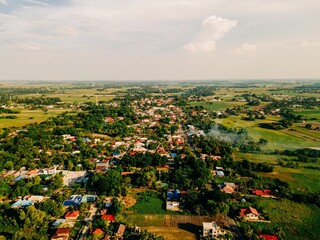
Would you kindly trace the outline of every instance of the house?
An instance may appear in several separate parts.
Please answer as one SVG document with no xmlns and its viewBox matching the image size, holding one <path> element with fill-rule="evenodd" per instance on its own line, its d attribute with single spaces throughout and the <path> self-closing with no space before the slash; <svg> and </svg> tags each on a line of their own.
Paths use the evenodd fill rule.
<svg viewBox="0 0 320 240">
<path fill-rule="evenodd" d="M 50 240 L 67 240 L 69 237 L 71 229 L 69 228 L 58 228 L 56 231 L 54 236 L 50 238 L 52 239 Z"/>
<path fill-rule="evenodd" d="M 53 228 L 54 227 L 58 227 L 64 224 L 66 221 L 65 219 L 57 219 L 56 221 L 52 223 Z"/>
<path fill-rule="evenodd" d="M 81 204 L 82 200 L 82 196 L 78 195 L 71 195 L 69 199 L 64 201 L 63 204 L 63 206 L 67 207 L 72 206 L 79 206 Z"/>
<path fill-rule="evenodd" d="M 173 201 L 176 200 L 180 200 L 181 194 L 179 190 L 178 189 L 176 190 L 168 191 L 167 194 L 167 200 Z"/>
<path fill-rule="evenodd" d="M 251 220 L 257 220 L 259 219 L 259 215 L 260 215 L 256 209 L 251 207 L 246 207 L 248 208 L 241 208 L 239 214 L 239 216 L 245 218 L 245 219 L 250 221 Z"/>
<path fill-rule="evenodd" d="M 166 210 L 173 211 L 179 211 L 180 209 L 180 202 L 176 201 L 168 201 L 167 199 L 166 204 Z"/>
<path fill-rule="evenodd" d="M 96 163 L 96 167 L 95 169 L 99 171 L 104 171 L 108 169 L 109 167 L 109 161 L 107 160 L 105 161 L 103 161 Z"/>
<path fill-rule="evenodd" d="M 33 177 L 37 175 L 39 171 L 38 169 L 33 169 L 35 170 L 31 170 L 25 174 L 29 177 Z"/>
<path fill-rule="evenodd" d="M 115 234 L 117 237 L 122 237 L 125 231 L 126 227 L 125 225 L 121 224 L 120 223 Z"/>
<path fill-rule="evenodd" d="M 252 193 L 257 196 L 264 197 L 276 198 L 271 191 L 272 190 L 265 190 L 255 189 L 251 191 L 253 192 Z"/>
<path fill-rule="evenodd" d="M 67 212 L 67 213 L 65 217 L 66 220 L 72 220 L 72 221 L 77 219 L 80 214 L 80 212 L 78 211 L 71 211 Z"/>
<path fill-rule="evenodd" d="M 260 234 L 259 237 L 265 240 L 278 240 L 278 237 L 274 235 L 262 234 Z"/>
<path fill-rule="evenodd" d="M 12 204 L 11 207 L 12 208 L 22 208 L 27 207 L 33 205 L 33 203 L 31 201 L 27 200 L 19 199 L 19 200 Z"/>
<path fill-rule="evenodd" d="M 206 237 L 212 238 L 216 238 L 220 236 L 225 235 L 226 232 L 219 227 L 216 223 L 216 222 L 212 221 L 214 222 L 203 222 L 203 236 Z"/>
<path fill-rule="evenodd" d="M 101 217 L 101 219 L 106 220 L 111 222 L 115 221 L 115 216 L 112 214 L 103 214 Z"/>
<path fill-rule="evenodd" d="M 35 203 L 39 203 L 43 201 L 44 197 L 42 196 L 37 196 L 33 195 L 35 196 L 31 196 L 27 199 L 30 201 L 34 204 Z"/>
<path fill-rule="evenodd" d="M 100 235 L 104 234 L 103 230 L 99 229 L 101 228 L 96 228 L 93 232 L 92 230 L 92 234 L 95 235 Z"/>
<path fill-rule="evenodd" d="M 45 174 L 52 175 L 57 173 L 57 170 L 55 166 L 53 167 L 42 169 L 42 173 Z"/>
<path fill-rule="evenodd" d="M 232 194 L 235 190 L 237 187 L 234 183 L 230 183 L 226 182 L 223 184 L 218 186 L 220 189 L 220 191 L 230 194 Z"/>
</svg>

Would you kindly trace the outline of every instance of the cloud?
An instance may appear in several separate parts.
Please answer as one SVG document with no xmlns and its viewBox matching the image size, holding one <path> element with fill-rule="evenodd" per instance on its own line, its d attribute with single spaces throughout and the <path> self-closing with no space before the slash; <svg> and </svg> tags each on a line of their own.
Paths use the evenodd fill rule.
<svg viewBox="0 0 320 240">
<path fill-rule="evenodd" d="M 230 49 L 229 52 L 237 55 L 250 54 L 255 53 L 257 50 L 257 46 L 255 45 L 250 45 L 252 44 L 243 43 L 241 47 L 233 49 Z"/>
<path fill-rule="evenodd" d="M 8 4 L 6 0 L 0 0 L 0 4 L 7 6 L 8 6 Z"/>
<path fill-rule="evenodd" d="M 320 41 L 303 41 L 301 44 L 301 45 L 303 48 L 314 47 L 320 47 Z"/>
<path fill-rule="evenodd" d="M 192 52 L 211 52 L 215 50 L 216 46 L 216 42 L 224 36 L 230 29 L 234 28 L 237 24 L 237 20 L 231 20 L 219 17 L 213 15 L 208 17 L 201 23 L 200 28 L 191 41 L 183 47 L 186 50 Z"/>
</svg>

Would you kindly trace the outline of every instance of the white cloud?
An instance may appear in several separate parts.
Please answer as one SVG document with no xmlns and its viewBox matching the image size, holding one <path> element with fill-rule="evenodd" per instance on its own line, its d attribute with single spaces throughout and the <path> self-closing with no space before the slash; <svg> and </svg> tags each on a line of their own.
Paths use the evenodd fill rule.
<svg viewBox="0 0 320 240">
<path fill-rule="evenodd" d="M 7 6 L 8 6 L 8 2 L 5 0 L 0 0 L 0 4 Z"/>
<path fill-rule="evenodd" d="M 255 45 L 244 43 L 241 47 L 233 49 L 231 49 L 228 51 L 234 54 L 240 55 L 245 54 L 251 54 L 256 52 L 257 50 L 257 46 Z"/>
<path fill-rule="evenodd" d="M 303 48 L 316 47 L 320 47 L 320 41 L 303 41 L 301 44 L 301 45 Z"/>
<path fill-rule="evenodd" d="M 237 20 L 231 20 L 219 17 L 213 15 L 208 17 L 201 23 L 200 28 L 193 38 L 189 43 L 184 46 L 184 49 L 191 52 L 211 52 L 215 50 L 216 46 L 216 42 L 224 36 L 230 29 L 234 28 L 237 24 Z"/>
</svg>

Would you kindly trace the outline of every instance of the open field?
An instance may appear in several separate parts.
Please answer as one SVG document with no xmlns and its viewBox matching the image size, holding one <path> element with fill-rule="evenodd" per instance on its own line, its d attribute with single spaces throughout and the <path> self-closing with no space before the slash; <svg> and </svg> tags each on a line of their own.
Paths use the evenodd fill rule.
<svg viewBox="0 0 320 240">
<path fill-rule="evenodd" d="M 320 175 L 318 174 L 306 174 L 296 173 L 292 173 L 295 179 L 302 183 L 303 185 L 311 191 L 313 192 L 317 192 L 320 191 Z"/>
<path fill-rule="evenodd" d="M 320 120 L 320 109 L 309 109 L 311 110 L 307 109 L 309 110 L 298 110 L 294 112 L 294 113 L 298 115 L 298 114 L 303 116 L 303 118 L 310 119 L 316 119 Z"/>
<path fill-rule="evenodd" d="M 216 122 L 224 125 L 228 127 L 237 128 L 246 128 L 250 136 L 256 141 L 257 141 L 261 138 L 268 140 L 267 148 L 272 150 L 277 149 L 294 149 L 304 147 L 318 147 L 320 143 L 315 137 L 304 134 L 298 132 L 286 130 L 274 130 L 258 127 L 258 123 L 272 121 L 281 119 L 276 117 L 269 117 L 264 120 L 246 121 L 241 119 L 241 116 L 232 116 L 232 117 L 221 119 L 217 119 Z"/>
<path fill-rule="evenodd" d="M 143 229 L 147 229 L 149 231 L 165 238 L 165 240 L 196 240 L 197 238 L 194 233 L 189 232 L 189 231 L 174 227 L 143 227 Z"/>
<path fill-rule="evenodd" d="M 142 214 L 128 214 L 127 221 L 136 224 L 141 227 L 159 235 L 163 236 L 168 240 L 180 240 L 191 239 L 189 240 L 197 239 L 196 237 L 201 229 L 202 223 L 205 222 L 209 222 L 215 219 L 208 217 L 197 216 L 161 214 L 146 215 Z"/>
<path fill-rule="evenodd" d="M 288 200 L 280 199 L 277 200 L 273 199 L 269 199 L 257 198 L 257 205 L 266 211 L 270 217 L 271 223 L 270 225 L 262 223 L 252 223 L 252 227 L 253 226 L 264 228 L 270 228 L 270 226 L 274 228 L 281 227 L 284 231 L 286 235 L 285 239 L 299 240 L 312 239 L 319 239 L 320 233 L 320 228 L 314 227 L 317 226 L 320 220 L 320 208 L 312 205 L 306 205 L 293 202 Z"/>
<path fill-rule="evenodd" d="M 249 161 L 257 163 L 261 163 L 266 162 L 274 166 L 274 172 L 270 173 L 257 173 L 261 176 L 273 178 L 278 178 L 283 181 L 287 182 L 293 190 L 298 191 L 310 191 L 315 192 L 320 191 L 320 171 L 316 169 L 303 168 L 306 166 L 320 167 L 320 163 L 300 163 L 301 166 L 297 168 L 293 168 L 283 167 L 278 164 L 278 160 L 285 160 L 283 159 L 292 160 L 297 157 L 293 157 L 282 155 L 275 155 L 252 153 L 238 153 L 240 152 L 234 154 L 234 158 L 237 160 L 241 160 L 245 159 Z"/>
<path fill-rule="evenodd" d="M 62 113 L 63 112 L 69 111 L 72 109 L 47 109 L 49 110 L 45 112 L 42 110 L 22 110 L 21 113 L 17 114 L 1 114 L 1 116 L 13 115 L 17 116 L 17 119 L 0 119 L 0 129 L 2 128 L 17 127 L 21 127 L 31 123 L 38 122 L 42 122 L 46 120 L 50 117 L 54 117 Z"/>
</svg>

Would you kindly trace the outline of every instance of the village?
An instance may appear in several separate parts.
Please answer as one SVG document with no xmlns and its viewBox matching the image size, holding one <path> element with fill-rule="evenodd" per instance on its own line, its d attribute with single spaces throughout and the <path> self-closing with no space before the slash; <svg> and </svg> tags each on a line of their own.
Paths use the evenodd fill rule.
<svg viewBox="0 0 320 240">
<path fill-rule="evenodd" d="M 265 222 L 271 222 L 263 212 L 259 212 L 247 199 L 256 197 L 271 198 L 277 198 L 277 190 L 263 189 L 246 189 L 240 184 L 229 181 L 234 174 L 230 174 L 230 166 L 222 164 L 230 157 L 228 150 L 223 154 L 223 147 L 215 146 L 216 150 L 200 148 L 194 143 L 205 136 L 204 129 L 191 125 L 190 117 L 208 118 L 208 112 L 202 109 L 191 109 L 186 112 L 180 107 L 175 105 L 177 101 L 173 98 L 167 97 L 152 97 L 139 99 L 131 101 L 132 117 L 135 121 L 130 125 L 124 124 L 124 128 L 130 129 L 129 134 L 113 137 L 101 134 L 96 138 L 91 135 L 78 133 L 74 134 L 65 131 L 60 136 L 61 141 L 56 146 L 55 154 L 62 152 L 66 155 L 66 150 L 59 149 L 68 149 L 70 158 L 78 159 L 72 166 L 56 164 L 42 168 L 35 168 L 23 166 L 19 169 L 2 172 L 2 177 L 11 179 L 17 184 L 23 181 L 27 183 L 36 181 L 42 188 L 37 191 L 43 195 L 23 194 L 12 199 L 11 208 L 20 209 L 44 204 L 54 192 L 68 191 L 75 193 L 62 201 L 63 218 L 52 219 L 49 228 L 54 230 L 51 239 L 59 240 L 74 239 L 137 239 L 142 232 L 141 226 L 130 224 L 126 225 L 123 217 L 118 218 L 123 208 L 127 208 L 124 198 L 130 191 L 130 186 L 144 189 L 148 191 L 166 191 L 166 196 L 163 200 L 166 212 L 191 213 L 195 211 L 189 209 L 189 192 L 204 189 L 209 196 L 211 191 L 214 197 L 205 203 L 209 206 L 210 202 L 218 201 L 206 213 L 211 215 L 221 214 L 225 220 L 221 221 L 202 222 L 198 237 L 212 239 L 243 239 L 237 225 L 236 221 Z M 202 176 L 203 180 L 198 184 L 189 183 L 190 189 L 183 182 L 188 181 L 183 169 L 187 170 L 183 166 L 183 161 L 194 161 L 195 171 L 201 171 L 202 167 L 209 166 Z M 106 116 L 98 121 L 108 127 L 125 121 L 126 116 L 118 114 L 122 110 L 113 112 L 112 108 L 121 108 L 119 102 L 114 101 L 105 105 L 112 114 Z M 104 190 L 103 184 L 114 184 L 101 179 L 115 169 L 119 175 L 120 183 L 128 186 L 120 186 L 120 196 L 115 189 Z M 238 201 L 243 207 L 231 213 L 224 201 Z M 7 139 L 16 138 L 26 133 L 27 129 L 8 133 Z M 99 148 L 93 156 L 84 159 L 82 149 L 88 151 Z M 274 234 L 262 233 L 258 235 L 262 239 L 279 239 Z M 55 179 L 62 182 L 54 189 L 50 189 L 50 179 Z M 38 148 L 38 153 L 51 156 L 54 151 Z M 225 195 L 217 196 L 224 200 L 218 200 L 214 198 L 217 191 Z M 95 176 L 103 176 L 95 181 Z M 41 161 L 41 157 L 33 160 Z M 121 127 L 117 126 L 122 133 Z M 110 193 L 109 197 L 104 195 Z M 203 210 L 198 213 L 203 214 Z"/>
</svg>

